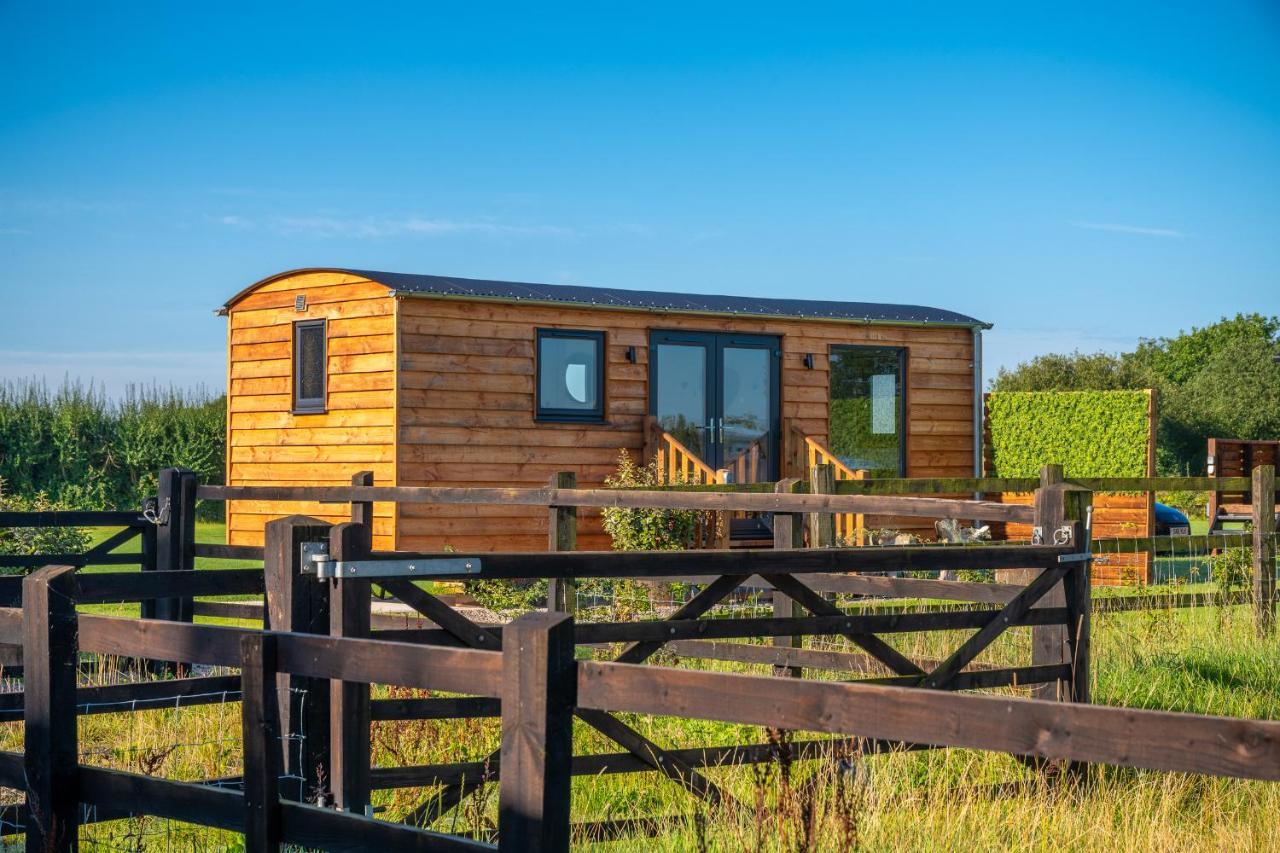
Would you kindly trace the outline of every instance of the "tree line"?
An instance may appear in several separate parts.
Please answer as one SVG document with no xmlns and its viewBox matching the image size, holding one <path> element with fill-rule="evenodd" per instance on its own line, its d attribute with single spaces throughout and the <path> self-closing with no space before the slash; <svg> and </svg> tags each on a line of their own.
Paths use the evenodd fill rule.
<svg viewBox="0 0 1280 853">
<path fill-rule="evenodd" d="M 1156 465 L 1161 475 L 1202 475 L 1205 471 L 1206 443 L 1209 437 L 1262 440 L 1280 437 L 1280 318 L 1253 314 L 1241 314 L 1170 337 L 1142 339 L 1132 352 L 1047 354 L 998 372 L 990 387 L 994 391 L 1108 390 L 1154 388 L 1158 391 L 1159 418 Z"/>
</svg>

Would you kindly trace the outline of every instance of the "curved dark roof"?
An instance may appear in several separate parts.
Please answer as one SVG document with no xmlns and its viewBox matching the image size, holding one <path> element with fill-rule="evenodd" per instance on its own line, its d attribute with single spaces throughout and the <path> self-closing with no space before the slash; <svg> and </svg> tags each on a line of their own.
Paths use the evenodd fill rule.
<svg viewBox="0 0 1280 853">
<path fill-rule="evenodd" d="M 552 303 L 639 310 L 746 316 L 785 317 L 885 324 L 933 325 L 990 328 L 990 324 L 956 312 L 922 306 L 865 302 L 790 299 L 677 293 L 579 286 L 511 282 L 351 269 L 327 268 L 293 271 L 270 277 L 247 288 L 227 303 L 225 309 L 261 284 L 301 272 L 329 271 L 361 276 L 387 287 L 394 293 L 513 302 Z"/>
</svg>

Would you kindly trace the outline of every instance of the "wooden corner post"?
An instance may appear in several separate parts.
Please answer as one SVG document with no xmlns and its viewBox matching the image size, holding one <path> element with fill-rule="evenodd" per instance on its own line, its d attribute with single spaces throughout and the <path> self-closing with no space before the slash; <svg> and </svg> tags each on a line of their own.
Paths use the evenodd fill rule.
<svg viewBox="0 0 1280 853">
<path fill-rule="evenodd" d="M 817 512 L 809 514 L 809 547 L 832 547 L 835 543 L 834 515 L 829 512 Z M 836 488 L 835 467 L 829 463 L 823 463 L 811 467 L 811 493 L 828 495 L 835 494 Z"/>
<path fill-rule="evenodd" d="M 572 735 L 577 682 L 573 619 L 565 613 L 534 612 L 524 615 L 503 628 L 503 690 L 501 698 L 502 730 L 500 758 L 499 849 L 503 851 L 568 851 L 570 838 L 570 790 L 573 746 Z"/>
<path fill-rule="evenodd" d="M 73 851 L 78 849 L 79 804 L 78 755 L 76 712 L 76 683 L 78 664 L 78 629 L 75 605 L 75 579 L 73 567 L 51 566 L 37 570 L 23 580 L 24 684 L 23 702 L 25 738 L 24 755 L 27 812 L 25 849 L 32 851 Z"/>
<path fill-rule="evenodd" d="M 553 552 L 570 552 L 577 549 L 577 507 L 550 505 L 548 511 L 548 551 Z M 548 580 L 547 605 L 549 610 L 566 613 L 574 612 L 576 604 L 576 583 L 570 578 L 553 578 Z M 560 472 L 552 475 L 549 485 L 551 491 L 576 488 L 576 472 Z"/>
<path fill-rule="evenodd" d="M 278 851 L 282 840 L 280 797 L 280 777 L 283 771 L 281 747 L 281 724 L 279 714 L 277 664 L 277 638 L 269 633 L 251 633 L 241 639 L 241 651 L 244 833 L 245 853 L 262 853 Z"/>
<path fill-rule="evenodd" d="M 310 517 L 290 516 L 268 522 L 265 527 L 264 572 L 266 592 L 266 628 L 273 631 L 328 635 L 330 628 L 329 585 L 318 580 L 314 574 L 303 574 L 301 547 L 304 542 L 329 543 L 331 525 Z M 284 760 L 287 773 L 303 780 L 298 789 L 284 791 L 292 799 L 309 800 L 321 793 L 321 781 L 331 780 L 328 735 L 330 731 L 330 691 L 326 680 L 283 673 L 279 675 L 279 717 L 287 753 Z"/>
<path fill-rule="evenodd" d="M 1256 630 L 1259 636 L 1269 636 L 1274 632 L 1276 624 L 1276 540 L 1275 467 L 1270 465 L 1259 465 L 1252 470 L 1251 495 L 1253 536 L 1252 551 L 1253 598 Z"/>
<path fill-rule="evenodd" d="M 362 814 L 370 803 L 371 778 L 371 715 L 370 684 L 333 680 L 329 682 L 330 710 L 329 751 L 331 790 L 335 806 L 344 811 Z M 371 585 L 368 580 L 346 578 L 330 581 L 330 634 L 336 637 L 369 638 L 371 629 Z M 367 560 L 371 552 L 371 534 L 367 524 L 351 522 L 335 525 L 330 534 L 330 559 L 337 561 Z"/>
</svg>

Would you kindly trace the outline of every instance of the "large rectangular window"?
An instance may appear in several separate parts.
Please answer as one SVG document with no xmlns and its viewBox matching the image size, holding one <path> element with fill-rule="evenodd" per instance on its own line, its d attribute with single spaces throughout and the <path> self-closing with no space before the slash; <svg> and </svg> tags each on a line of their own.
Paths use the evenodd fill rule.
<svg viewBox="0 0 1280 853">
<path fill-rule="evenodd" d="M 543 421 L 604 422 L 604 332 L 555 329 L 537 329 L 537 380 L 536 419 Z"/>
<path fill-rule="evenodd" d="M 295 322 L 293 340 L 293 412 L 298 413 L 311 413 L 324 412 L 326 408 L 326 321 L 322 319 Z"/>
<path fill-rule="evenodd" d="M 906 465 L 905 424 L 905 390 L 906 350 L 902 348 L 859 346 L 832 346 L 830 354 L 829 425 L 829 448 L 839 459 L 854 470 L 866 469 L 872 477 L 905 477 Z"/>
</svg>

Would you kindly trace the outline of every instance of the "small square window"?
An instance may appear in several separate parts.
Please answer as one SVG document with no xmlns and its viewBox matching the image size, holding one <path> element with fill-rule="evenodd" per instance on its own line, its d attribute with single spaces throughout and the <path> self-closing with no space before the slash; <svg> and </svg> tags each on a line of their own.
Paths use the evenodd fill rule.
<svg viewBox="0 0 1280 853">
<path fill-rule="evenodd" d="M 325 411 L 326 373 L 326 320 L 308 320 L 294 323 L 293 356 L 293 412 L 298 413 L 316 413 Z"/>
<path fill-rule="evenodd" d="M 600 422 L 604 421 L 604 332 L 539 328 L 537 332 L 537 386 L 536 419 L 545 421 Z"/>
</svg>

